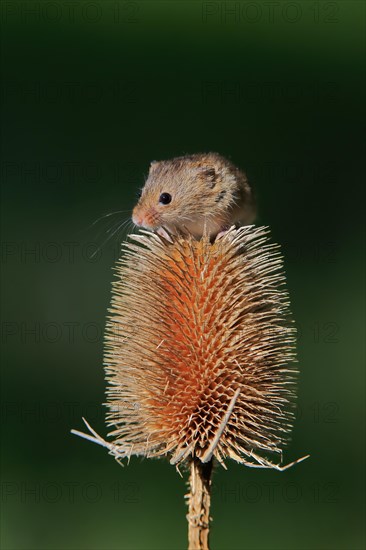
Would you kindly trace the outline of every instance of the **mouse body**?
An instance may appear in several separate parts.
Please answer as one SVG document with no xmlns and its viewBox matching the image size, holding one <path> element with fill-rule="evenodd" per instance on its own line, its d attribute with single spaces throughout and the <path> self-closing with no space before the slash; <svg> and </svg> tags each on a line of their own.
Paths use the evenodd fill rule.
<svg viewBox="0 0 366 550">
<path fill-rule="evenodd" d="M 205 153 L 182 156 L 163 161 L 155 161 L 151 163 L 148 176 L 132 215 L 132 221 L 136 226 L 157 231 L 165 229 L 174 234 L 181 232 L 188 232 L 199 240 L 205 232 L 213 239 L 221 232 L 234 225 L 247 225 L 253 223 L 256 212 L 255 203 L 252 190 L 244 173 L 228 160 L 216 153 Z"/>
</svg>

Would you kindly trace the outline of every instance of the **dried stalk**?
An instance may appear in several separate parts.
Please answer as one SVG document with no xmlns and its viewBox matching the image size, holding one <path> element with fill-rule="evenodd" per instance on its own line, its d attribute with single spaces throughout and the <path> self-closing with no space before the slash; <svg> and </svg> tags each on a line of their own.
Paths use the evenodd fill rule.
<svg viewBox="0 0 366 550">
<path fill-rule="evenodd" d="M 208 463 L 203 463 L 195 457 L 190 463 L 190 474 L 189 483 L 190 491 L 187 496 L 188 500 L 188 506 L 189 510 L 187 515 L 188 525 L 188 550 L 209 550 L 210 505 L 211 499 L 210 490 L 211 492 L 211 476 L 213 463 L 211 459 Z"/>
</svg>

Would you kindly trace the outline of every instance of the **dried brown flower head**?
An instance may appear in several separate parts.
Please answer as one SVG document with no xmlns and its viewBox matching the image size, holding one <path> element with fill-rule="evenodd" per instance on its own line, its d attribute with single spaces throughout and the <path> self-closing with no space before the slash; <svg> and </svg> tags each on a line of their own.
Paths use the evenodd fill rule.
<svg viewBox="0 0 366 550">
<path fill-rule="evenodd" d="M 110 452 L 119 458 L 134 455 L 153 457 L 168 455 L 171 463 L 177 465 L 191 455 L 206 463 L 214 456 L 221 464 L 226 457 L 249 465 L 280 468 L 265 457 L 268 452 L 281 452 L 292 422 L 291 402 L 293 397 L 295 329 L 289 317 L 288 296 L 284 286 L 281 257 L 277 245 L 269 244 L 267 228 L 250 226 L 230 230 L 212 244 L 208 238 L 197 241 L 190 237 L 172 237 L 171 241 L 152 233 L 132 236 L 133 242 L 125 245 L 126 251 L 116 268 L 118 278 L 113 285 L 113 296 L 107 328 L 105 361 L 108 383 L 108 423 L 115 428 L 111 433 L 114 443 L 108 445 Z"/>
</svg>

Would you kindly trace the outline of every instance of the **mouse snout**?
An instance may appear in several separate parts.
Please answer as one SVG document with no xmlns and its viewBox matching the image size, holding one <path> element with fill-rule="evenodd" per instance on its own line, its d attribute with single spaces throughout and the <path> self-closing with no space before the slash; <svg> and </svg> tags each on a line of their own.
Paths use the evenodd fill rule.
<svg viewBox="0 0 366 550">
<path fill-rule="evenodd" d="M 132 218 L 133 223 L 137 226 L 143 226 L 143 217 L 141 215 L 137 214 L 136 215 L 133 211 Z"/>
<path fill-rule="evenodd" d="M 153 229 L 160 225 L 160 218 L 157 212 L 154 208 L 150 208 L 146 210 L 140 209 L 135 208 L 133 212 L 132 219 L 133 223 L 138 226 Z"/>
</svg>

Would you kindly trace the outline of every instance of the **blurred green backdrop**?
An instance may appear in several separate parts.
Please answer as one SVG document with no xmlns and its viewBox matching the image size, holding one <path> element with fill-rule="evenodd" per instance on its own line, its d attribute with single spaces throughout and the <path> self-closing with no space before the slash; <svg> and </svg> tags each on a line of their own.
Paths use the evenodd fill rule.
<svg viewBox="0 0 366 550">
<path fill-rule="evenodd" d="M 294 314 L 299 326 L 300 379 L 298 417 L 286 457 L 288 461 L 310 452 L 312 459 L 284 473 L 255 470 L 228 463 L 228 471 L 217 469 L 214 479 L 212 549 L 360 549 L 364 547 L 364 398 L 362 225 L 363 165 L 361 161 L 364 83 L 361 68 L 365 35 L 363 2 L 275 2 L 35 1 L 2 3 L 3 64 L 2 247 L 2 424 L 1 547 L 7 550 L 60 549 L 169 549 L 186 547 L 185 483 L 168 462 L 134 459 L 123 470 L 103 449 L 69 434 L 71 428 L 81 429 L 83 415 L 99 433 L 105 435 L 104 415 L 103 330 L 113 274 L 112 268 L 126 233 L 118 233 L 104 245 L 111 226 L 128 217 L 151 161 L 199 151 L 218 151 L 246 170 L 257 191 L 261 223 L 270 225 L 274 239 L 282 244 Z M 103 214 L 123 210 L 118 214 L 91 224 Z"/>
</svg>

